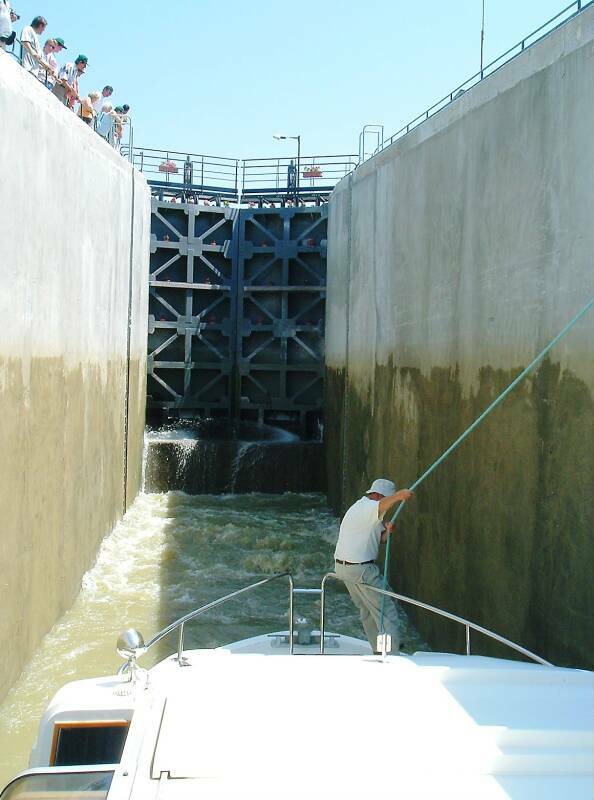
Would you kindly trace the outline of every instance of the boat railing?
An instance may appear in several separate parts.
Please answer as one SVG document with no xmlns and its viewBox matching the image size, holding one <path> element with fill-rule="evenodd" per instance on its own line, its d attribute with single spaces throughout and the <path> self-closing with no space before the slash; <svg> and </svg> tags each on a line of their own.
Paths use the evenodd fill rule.
<svg viewBox="0 0 594 800">
<path fill-rule="evenodd" d="M 190 664 L 184 656 L 184 641 L 186 624 L 210 610 L 230 601 L 239 596 L 255 590 L 274 581 L 287 578 L 289 586 L 288 619 L 289 624 L 288 641 L 290 654 L 294 654 L 294 595 L 320 595 L 320 655 L 325 653 L 326 635 L 325 631 L 326 617 L 326 585 L 329 580 L 343 581 L 333 571 L 324 575 L 319 588 L 295 588 L 291 572 L 286 571 L 269 576 L 208 603 L 190 612 L 171 623 L 156 634 L 145 644 L 140 634 L 134 630 L 129 632 L 139 637 L 136 645 L 122 652 L 118 642 L 118 650 L 122 656 L 128 659 L 119 672 L 129 672 L 131 667 L 135 668 L 136 659 L 174 631 L 178 632 L 177 654 L 175 659 L 181 667 Z M 464 618 L 415 599 L 367 584 L 363 584 L 373 592 L 425 610 L 463 626 L 466 634 L 466 654 L 471 656 L 471 630 L 479 633 L 490 639 L 510 648 L 531 660 L 548 667 L 552 664 L 536 654 L 496 633 Z"/>
<path fill-rule="evenodd" d="M 274 581 L 284 578 L 288 578 L 289 588 L 289 648 L 291 655 L 293 651 L 293 606 L 294 584 L 291 572 L 283 572 L 272 575 L 215 600 L 190 612 L 172 623 L 156 634 L 144 646 L 143 652 L 148 651 L 151 647 L 174 631 L 178 630 L 178 647 L 176 659 L 181 666 L 188 665 L 183 656 L 185 624 L 208 611 L 229 601 L 241 595 L 256 589 Z"/>
<path fill-rule="evenodd" d="M 547 666 L 552 666 L 551 663 L 521 646 L 503 637 L 498 634 L 459 616 L 406 596 L 391 591 L 378 588 L 367 584 L 363 584 L 369 589 L 379 594 L 426 610 L 464 626 L 466 634 L 466 654 L 471 656 L 471 629 L 514 650 L 537 663 Z M 325 644 L 325 611 L 326 583 L 330 580 L 342 581 L 335 573 L 331 572 L 325 575 L 321 583 L 320 612 L 320 654 L 324 654 Z"/>
</svg>

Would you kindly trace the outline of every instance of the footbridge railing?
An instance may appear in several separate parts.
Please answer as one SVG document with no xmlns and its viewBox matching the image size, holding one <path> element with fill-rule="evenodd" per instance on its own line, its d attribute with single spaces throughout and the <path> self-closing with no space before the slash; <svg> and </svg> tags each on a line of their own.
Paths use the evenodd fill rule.
<svg viewBox="0 0 594 800">
<path fill-rule="evenodd" d="M 298 158 L 282 157 L 240 159 L 149 148 L 136 147 L 131 151 L 130 160 L 146 177 L 154 192 L 163 199 L 167 197 L 177 199 L 183 202 L 210 199 L 216 204 L 223 202 L 266 204 L 269 208 L 271 203 L 303 202 L 318 203 L 324 200 L 340 180 L 356 168 L 359 156 L 352 154 L 326 155 L 305 155 Z"/>
<path fill-rule="evenodd" d="M 240 159 L 149 148 L 134 148 L 131 155 L 131 161 L 145 176 L 153 187 L 164 190 L 164 194 L 173 194 L 183 189 L 187 194 L 198 193 L 202 196 L 211 194 L 221 198 L 237 199 L 240 193 Z"/>
</svg>

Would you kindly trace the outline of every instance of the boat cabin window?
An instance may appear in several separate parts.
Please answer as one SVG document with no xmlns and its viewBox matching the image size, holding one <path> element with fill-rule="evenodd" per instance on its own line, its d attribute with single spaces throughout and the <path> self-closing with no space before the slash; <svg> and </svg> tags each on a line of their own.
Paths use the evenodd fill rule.
<svg viewBox="0 0 594 800">
<path fill-rule="evenodd" d="M 129 727 L 129 722 L 103 722 L 59 723 L 55 725 L 50 762 L 50 766 L 64 766 L 114 764 L 120 762 Z"/>
<path fill-rule="evenodd" d="M 106 800 L 114 774 L 113 770 L 92 772 L 67 773 L 61 772 L 53 773 L 49 772 L 24 775 L 17 778 L 6 787 L 0 796 L 0 800 L 66 800 Z"/>
</svg>

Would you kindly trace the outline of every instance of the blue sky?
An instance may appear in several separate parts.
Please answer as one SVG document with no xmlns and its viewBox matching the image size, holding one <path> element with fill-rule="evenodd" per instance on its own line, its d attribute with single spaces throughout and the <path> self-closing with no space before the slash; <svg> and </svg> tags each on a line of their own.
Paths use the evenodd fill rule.
<svg viewBox="0 0 594 800">
<path fill-rule="evenodd" d="M 13 1 L 23 24 L 39 13 L 49 20 L 48 34 L 65 38 L 70 58 L 81 52 L 89 56 L 89 66 L 80 88 L 89 91 L 112 83 L 117 102 L 131 104 L 136 145 L 232 157 L 291 156 L 294 143 L 273 141 L 272 133 L 302 134 L 303 154 L 357 153 L 359 132 L 364 123 L 384 123 L 388 136 L 476 71 L 479 66 L 482 0 L 426 0 L 422 3 L 394 0 L 369 0 L 357 3 L 346 0 L 303 0 L 291 3 L 273 0 L 172 0 L 168 3 L 106 0 L 86 5 L 70 0 Z M 491 60 L 570 3 L 559 0 L 486 0 L 485 59 Z"/>
</svg>

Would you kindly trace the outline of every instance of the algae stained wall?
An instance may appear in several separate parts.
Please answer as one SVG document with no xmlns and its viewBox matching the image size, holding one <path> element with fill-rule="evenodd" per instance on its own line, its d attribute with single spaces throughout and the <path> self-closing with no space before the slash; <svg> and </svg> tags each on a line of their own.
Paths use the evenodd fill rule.
<svg viewBox="0 0 594 800">
<path fill-rule="evenodd" d="M 84 571 L 92 564 L 102 537 L 110 531 L 138 490 L 140 482 L 144 417 L 150 199 L 145 179 L 6 54 L 0 51 L 0 163 L 0 320 L 0 509 L 0 696 L 5 693 L 46 632 L 76 597 Z"/>
<path fill-rule="evenodd" d="M 341 512 L 379 475 L 391 476 L 401 485 L 410 485 L 575 314 L 594 293 L 594 10 L 588 10 L 524 53 L 389 149 L 367 162 L 338 186 L 330 200 L 326 358 L 327 362 L 326 431 L 329 497 L 333 506 Z M 537 369 L 421 488 L 401 517 L 391 553 L 391 580 L 397 590 L 465 616 L 562 664 L 592 665 L 592 547 L 594 312 L 590 312 Z M 434 647 L 463 647 L 463 632 L 423 614 L 414 618 Z M 476 649 L 496 653 L 487 643 L 476 640 Z"/>
</svg>

